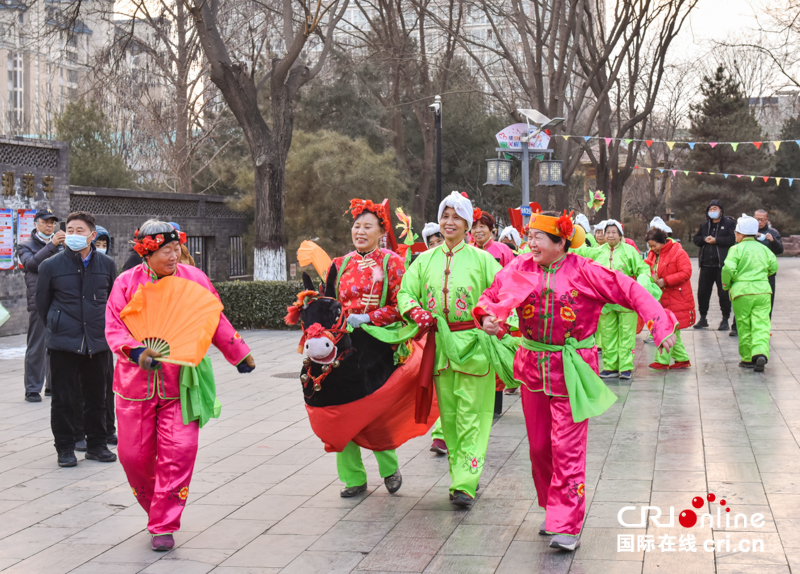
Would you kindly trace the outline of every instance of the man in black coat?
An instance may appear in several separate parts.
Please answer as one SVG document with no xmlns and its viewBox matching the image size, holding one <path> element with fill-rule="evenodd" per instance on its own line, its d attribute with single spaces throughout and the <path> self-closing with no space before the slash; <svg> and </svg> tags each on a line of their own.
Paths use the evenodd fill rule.
<svg viewBox="0 0 800 574">
<path fill-rule="evenodd" d="M 736 221 L 731 217 L 725 216 L 720 200 L 712 200 L 709 204 L 706 211 L 706 220 L 700 227 L 693 240 L 700 249 L 698 257 L 700 271 L 697 296 L 700 318 L 694 326 L 696 329 L 708 327 L 708 323 L 706 318 L 714 285 L 716 286 L 723 318 L 717 330 L 726 331 L 730 329 L 729 320 L 731 312 L 731 304 L 728 292 L 722 289 L 721 272 L 729 248 L 736 243 L 735 231 Z"/>
<path fill-rule="evenodd" d="M 35 228 L 30 237 L 19 244 L 18 255 L 24 269 L 27 295 L 27 307 L 29 318 L 24 368 L 25 400 L 29 402 L 41 402 L 41 392 L 46 379 L 48 392 L 50 388 L 50 377 L 45 342 L 45 325 L 36 309 L 35 296 L 39 265 L 63 249 L 64 232 L 54 230 L 59 219 L 52 211 L 43 209 L 37 212 L 34 217 Z"/>
<path fill-rule="evenodd" d="M 84 402 L 83 417 L 87 446 L 86 459 L 112 463 L 117 458 L 107 447 L 106 415 L 105 396 L 110 360 L 110 351 L 105 338 L 105 310 L 108 297 L 116 276 L 116 267 L 113 260 L 95 249 L 92 242 L 96 235 L 94 216 L 84 212 L 75 212 L 68 215 L 64 251 L 40 264 L 36 288 L 36 307 L 46 325 L 46 345 L 49 352 L 52 378 L 51 426 L 54 436 L 59 466 L 77 466 L 77 460 L 74 453 L 76 424 L 74 409 L 82 394 Z"/>
<path fill-rule="evenodd" d="M 760 209 L 755 212 L 754 216 L 759 224 L 759 234 L 756 240 L 769 248 L 776 256 L 781 255 L 784 251 L 781 235 L 776 229 L 772 228 L 769 219 L 769 215 L 766 210 Z M 774 307 L 774 302 L 776 282 L 776 273 L 768 277 L 769 283 L 772 289 L 772 293 L 771 297 L 772 307 Z M 773 314 L 771 309 L 770 316 Z"/>
</svg>

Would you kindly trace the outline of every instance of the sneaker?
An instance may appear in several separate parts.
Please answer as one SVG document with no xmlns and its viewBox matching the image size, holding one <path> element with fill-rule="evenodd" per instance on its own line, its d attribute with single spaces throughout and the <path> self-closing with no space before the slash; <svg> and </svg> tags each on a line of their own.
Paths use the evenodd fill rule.
<svg viewBox="0 0 800 574">
<path fill-rule="evenodd" d="M 35 403 L 42 402 L 42 399 L 40 393 L 36 392 L 26 392 L 25 399 L 28 402 Z"/>
<path fill-rule="evenodd" d="M 75 451 L 82 452 L 86 452 L 87 450 L 86 440 L 84 439 L 85 440 L 76 441 L 75 446 Z"/>
<path fill-rule="evenodd" d="M 105 446 L 93 447 L 86 452 L 85 457 L 86 460 L 93 460 L 105 463 L 115 462 L 117 459 L 117 455 L 112 452 Z"/>
<path fill-rule="evenodd" d="M 389 493 L 392 494 L 396 493 L 402 485 L 402 476 L 398 468 L 393 474 L 389 476 L 384 478 L 384 483 Z"/>
<path fill-rule="evenodd" d="M 698 321 L 693 327 L 693 328 L 698 329 L 707 328 L 709 325 L 705 316 L 701 316 L 701 317 Z"/>
<path fill-rule="evenodd" d="M 159 552 L 165 552 L 174 549 L 174 539 L 172 534 L 165 534 L 163 535 L 159 535 L 153 536 L 151 541 L 153 550 Z"/>
<path fill-rule="evenodd" d="M 553 536 L 550 543 L 550 547 L 562 550 L 573 551 L 580 547 L 580 536 L 573 536 L 558 534 Z"/>
<path fill-rule="evenodd" d="M 687 369 L 691 367 L 691 365 L 690 361 L 677 361 L 672 366 L 671 364 L 670 369 Z"/>
<path fill-rule="evenodd" d="M 656 362 L 654 362 L 649 365 L 649 368 L 656 370 L 669 370 L 671 366 Z"/>
<path fill-rule="evenodd" d="M 543 521 L 540 526 L 539 531 L 539 535 L 543 536 L 547 535 L 546 528 L 546 521 Z"/>
<path fill-rule="evenodd" d="M 51 389 L 47 388 L 44 391 L 44 395 L 47 397 L 51 397 L 52 394 Z"/>
<path fill-rule="evenodd" d="M 764 368 L 767 362 L 768 362 L 767 358 L 763 355 L 758 355 L 753 357 L 754 367 L 754 372 L 764 372 Z"/>
<path fill-rule="evenodd" d="M 504 390 L 504 394 L 507 395 L 513 395 L 517 394 L 518 390 L 518 388 L 507 388 Z"/>
<path fill-rule="evenodd" d="M 118 438 L 116 434 L 112 434 L 107 437 L 107 444 L 110 445 L 118 445 Z"/>
<path fill-rule="evenodd" d="M 654 340 L 652 334 L 650 334 L 644 339 L 644 343 L 647 344 L 654 344 Z"/>
<path fill-rule="evenodd" d="M 600 378 L 618 378 L 619 376 L 619 372 L 617 371 L 604 370 L 599 373 Z"/>
<path fill-rule="evenodd" d="M 466 493 L 462 491 L 456 491 L 450 495 L 451 503 L 455 506 L 461 508 L 471 508 L 474 502 L 474 499 Z"/>
<path fill-rule="evenodd" d="M 442 455 L 447 455 L 448 451 L 447 446 L 444 440 L 440 439 L 434 439 L 431 446 L 430 451 Z"/>
<path fill-rule="evenodd" d="M 58 453 L 58 467 L 72 467 L 77 466 L 77 459 L 73 451 L 63 451 Z"/>
<path fill-rule="evenodd" d="M 620 372 L 619 377 L 621 379 L 628 379 L 628 380 L 632 378 L 632 371 L 628 370 Z"/>
<path fill-rule="evenodd" d="M 340 497 L 345 498 L 353 497 L 360 493 L 367 491 L 367 485 L 365 482 L 363 485 L 351 487 L 347 487 L 340 490 Z"/>
<path fill-rule="evenodd" d="M 751 361 L 752 362 L 748 362 L 740 361 L 738 365 L 739 367 L 744 368 L 754 368 L 755 364 Z"/>
<path fill-rule="evenodd" d="M 730 327 L 728 318 L 723 318 L 718 328 L 719 331 L 726 331 L 730 330 Z"/>
</svg>

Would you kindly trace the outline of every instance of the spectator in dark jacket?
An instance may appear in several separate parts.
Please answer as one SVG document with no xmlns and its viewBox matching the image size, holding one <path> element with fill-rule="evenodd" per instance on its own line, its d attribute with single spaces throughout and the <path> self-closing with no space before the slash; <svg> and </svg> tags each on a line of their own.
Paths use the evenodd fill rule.
<svg viewBox="0 0 800 574">
<path fill-rule="evenodd" d="M 105 398 L 110 351 L 105 338 L 105 308 L 110 290 L 116 277 L 115 265 L 112 259 L 96 251 L 91 241 L 96 237 L 94 216 L 83 212 L 74 212 L 68 216 L 65 243 L 67 249 L 40 265 L 36 289 L 36 307 L 47 327 L 46 344 L 50 357 L 50 368 L 53 375 L 51 413 L 51 426 L 55 440 L 59 466 L 77 466 L 77 460 L 74 453 L 75 425 L 74 407 L 81 393 L 84 401 L 83 420 L 87 438 L 86 458 L 103 462 L 114 462 L 117 456 L 107 449 L 106 413 Z"/>
<path fill-rule="evenodd" d="M 769 216 L 766 210 L 760 209 L 755 212 L 755 218 L 758 222 L 759 226 L 759 234 L 755 240 L 767 246 L 776 256 L 780 255 L 784 252 L 784 248 L 780 234 L 776 229 L 772 228 L 769 220 Z M 776 283 L 776 273 L 767 277 L 772 290 L 771 300 L 772 304 L 770 312 L 770 318 L 772 315 L 772 308 L 774 308 L 774 302 Z"/>
<path fill-rule="evenodd" d="M 61 250 L 65 235 L 63 231 L 54 231 L 59 218 L 50 210 L 40 210 L 35 214 L 34 221 L 35 229 L 29 238 L 22 242 L 18 248 L 19 259 L 24 268 L 29 318 L 24 370 L 25 400 L 29 402 L 41 402 L 41 393 L 43 385 L 47 382 L 47 392 L 50 387 L 50 375 L 45 343 L 45 325 L 37 311 L 35 302 L 36 284 L 40 264 Z"/>
<path fill-rule="evenodd" d="M 693 328 L 697 329 L 709 326 L 706 318 L 714 285 L 716 286 L 723 318 L 717 330 L 726 331 L 730 329 L 729 320 L 731 312 L 731 304 L 727 291 L 722 289 L 721 273 L 729 248 L 736 243 L 735 230 L 736 222 L 733 218 L 725 216 L 720 200 L 712 200 L 709 204 L 706 211 L 706 220 L 700 227 L 693 240 L 700 249 L 698 257 L 700 272 L 698 283 L 698 303 L 700 318 Z"/>
</svg>

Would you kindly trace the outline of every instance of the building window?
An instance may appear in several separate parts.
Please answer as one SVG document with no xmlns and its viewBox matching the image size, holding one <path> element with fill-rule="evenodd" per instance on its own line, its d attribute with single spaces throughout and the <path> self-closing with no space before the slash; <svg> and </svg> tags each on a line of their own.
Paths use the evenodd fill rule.
<svg viewBox="0 0 800 574">
<path fill-rule="evenodd" d="M 230 236 L 230 277 L 240 277 L 246 275 L 246 259 L 243 244 L 243 240 L 241 236 Z"/>
<path fill-rule="evenodd" d="M 8 119 L 9 123 L 12 128 L 20 128 L 23 122 L 23 70 L 22 53 L 9 51 L 8 54 Z"/>
<path fill-rule="evenodd" d="M 208 275 L 208 265 L 206 245 L 206 238 L 199 236 L 188 236 L 186 246 L 189 253 L 195 261 L 195 266 Z"/>
</svg>

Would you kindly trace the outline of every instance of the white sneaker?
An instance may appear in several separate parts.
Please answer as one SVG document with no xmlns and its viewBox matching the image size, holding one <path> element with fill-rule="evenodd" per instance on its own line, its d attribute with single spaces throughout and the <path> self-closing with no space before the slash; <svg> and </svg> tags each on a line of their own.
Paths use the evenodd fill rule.
<svg viewBox="0 0 800 574">
<path fill-rule="evenodd" d="M 573 536 L 558 534 L 553 536 L 550 543 L 550 547 L 562 550 L 573 551 L 580 547 L 580 536 Z"/>
</svg>

